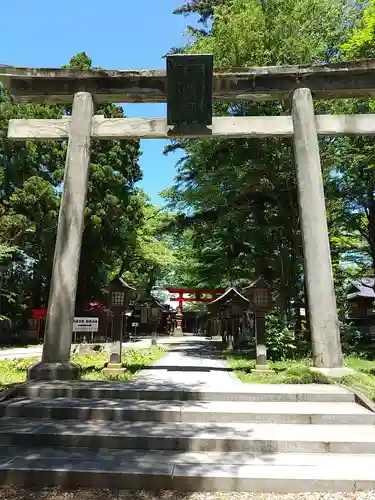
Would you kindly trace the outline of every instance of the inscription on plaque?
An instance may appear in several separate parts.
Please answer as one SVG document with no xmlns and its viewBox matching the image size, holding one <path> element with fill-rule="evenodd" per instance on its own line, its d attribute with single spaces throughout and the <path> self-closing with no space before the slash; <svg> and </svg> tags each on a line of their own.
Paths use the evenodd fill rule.
<svg viewBox="0 0 375 500">
<path fill-rule="evenodd" d="M 167 58 L 167 74 L 168 84 L 167 107 L 167 124 L 173 126 L 207 126 L 212 124 L 212 91 L 213 69 L 213 55 L 169 55 Z"/>
</svg>

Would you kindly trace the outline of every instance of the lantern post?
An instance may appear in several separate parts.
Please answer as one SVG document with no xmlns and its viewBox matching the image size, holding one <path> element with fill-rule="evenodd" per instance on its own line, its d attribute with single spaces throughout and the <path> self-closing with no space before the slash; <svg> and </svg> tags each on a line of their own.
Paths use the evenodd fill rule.
<svg viewBox="0 0 375 500">
<path fill-rule="evenodd" d="M 122 349 L 124 324 L 124 315 L 128 313 L 129 309 L 129 302 L 134 298 L 136 293 L 135 289 L 131 287 L 121 278 L 117 277 L 108 284 L 108 307 L 113 314 L 112 327 L 112 342 L 110 350 L 110 356 L 108 365 L 103 370 L 104 375 L 109 377 L 123 374 L 126 370 L 122 364 Z"/>
<path fill-rule="evenodd" d="M 152 306 L 150 309 L 150 314 L 151 326 L 152 336 L 151 345 L 157 346 L 157 329 L 159 324 L 160 318 L 160 308 L 156 306 Z"/>
<path fill-rule="evenodd" d="M 255 319 L 256 345 L 256 365 L 255 370 L 251 371 L 254 373 L 259 373 L 263 374 L 272 372 L 268 365 L 267 356 L 267 350 L 265 336 L 265 316 L 268 311 L 272 309 L 272 300 L 271 289 L 268 283 L 264 279 L 262 276 L 254 283 L 245 289 L 250 302 L 250 306 L 254 313 Z"/>
</svg>

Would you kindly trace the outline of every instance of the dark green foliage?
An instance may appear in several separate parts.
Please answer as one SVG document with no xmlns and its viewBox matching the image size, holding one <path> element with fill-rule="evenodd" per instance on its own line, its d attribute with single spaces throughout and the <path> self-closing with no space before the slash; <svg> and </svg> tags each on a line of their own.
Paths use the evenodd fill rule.
<svg viewBox="0 0 375 500">
<path fill-rule="evenodd" d="M 295 303 L 304 300 L 303 253 L 296 179 L 292 143 L 289 139 L 243 140 L 210 140 L 201 141 L 183 140 L 172 143 L 167 152 L 182 148 L 185 154 L 178 167 L 175 185 L 165 192 L 165 197 L 179 213 L 178 230 L 187 232 L 193 255 L 196 260 L 192 280 L 212 286 L 234 284 L 239 287 L 262 274 L 272 286 L 276 306 L 280 312 L 278 325 L 273 328 L 270 341 L 276 357 L 292 355 L 295 343 L 290 342 L 291 323 L 295 321 Z M 348 40 L 362 13 L 351 1 L 305 0 L 269 0 L 263 3 L 256 0 L 233 0 L 226 2 L 188 2 L 178 12 L 186 14 L 197 13 L 213 21 L 205 35 L 194 32 L 184 50 L 188 53 L 214 53 L 215 67 L 230 67 L 321 63 L 330 60 L 343 42 Z M 343 192 L 353 191 L 353 182 L 344 189 L 334 172 L 341 172 L 352 152 L 342 150 L 345 141 L 331 141 L 321 140 L 321 147 L 326 187 L 328 219 L 335 276 L 339 283 L 350 273 L 341 266 L 344 259 L 352 263 L 364 258 L 369 249 L 369 239 L 357 228 L 362 216 L 344 208 L 349 205 L 343 198 Z M 290 115 L 290 102 L 273 101 L 262 103 L 215 103 L 215 114 L 219 116 Z M 365 193 L 365 184 L 371 188 L 370 176 L 364 176 L 352 198 L 353 202 Z M 361 161 L 369 165 L 364 142 Z M 336 103 L 327 103 L 323 112 L 332 112 Z M 325 103 L 319 103 L 319 107 L 324 108 Z"/>
<path fill-rule="evenodd" d="M 174 14 L 184 14 L 182 15 L 198 14 L 200 23 L 206 23 L 213 15 L 215 6 L 220 5 L 225 3 L 229 3 L 230 0 L 189 0 L 179 8 L 175 9 Z"/>
<path fill-rule="evenodd" d="M 16 302 L 12 305 L 3 300 L 3 306 L 15 321 L 27 307 L 39 308 L 47 304 L 49 286 L 57 225 L 57 221 L 67 145 L 65 141 L 55 142 L 13 142 L 6 139 L 7 123 L 10 118 L 59 118 L 64 114 L 70 114 L 71 107 L 39 105 L 15 104 L 3 89 L 0 95 L 0 243 L 13 246 L 12 242 L 22 237 L 22 246 L 27 258 L 24 264 L 13 264 L 8 270 L 6 283 L 9 293 L 16 293 Z M 138 162 L 140 154 L 139 140 L 120 141 L 94 141 L 92 145 L 90 172 L 77 301 L 79 308 L 90 300 L 99 298 L 110 274 L 119 259 L 126 261 L 126 266 L 130 265 L 135 248 L 135 233 L 143 222 L 143 205 L 134 184 L 142 177 Z M 77 69 L 91 69 L 91 59 L 83 52 L 73 57 L 67 67 Z M 110 117 L 124 117 L 122 108 L 111 104 L 97 107 L 95 112 Z"/>
</svg>

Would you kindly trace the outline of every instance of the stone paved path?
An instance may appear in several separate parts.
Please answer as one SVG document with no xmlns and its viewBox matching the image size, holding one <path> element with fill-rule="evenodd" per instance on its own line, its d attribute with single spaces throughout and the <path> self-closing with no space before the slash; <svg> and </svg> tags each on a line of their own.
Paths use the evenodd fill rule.
<svg viewBox="0 0 375 500">
<path fill-rule="evenodd" d="M 168 353 L 158 362 L 149 369 L 143 371 L 136 380 L 165 385 L 171 384 L 190 389 L 220 389 L 233 387 L 242 385 L 228 367 L 227 362 L 220 356 L 220 352 L 217 348 L 218 343 L 213 340 L 207 339 L 203 337 L 171 337 L 168 339 L 163 339 L 162 343 L 169 343 L 171 346 Z"/>
</svg>

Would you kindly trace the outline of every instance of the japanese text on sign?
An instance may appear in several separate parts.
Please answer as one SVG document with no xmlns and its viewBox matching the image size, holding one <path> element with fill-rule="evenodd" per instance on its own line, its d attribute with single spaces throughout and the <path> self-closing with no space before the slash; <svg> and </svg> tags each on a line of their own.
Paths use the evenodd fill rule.
<svg viewBox="0 0 375 500">
<path fill-rule="evenodd" d="M 85 331 L 92 332 L 97 332 L 99 328 L 99 318 L 92 317 L 90 318 L 85 318 L 75 317 L 73 323 L 73 332 L 81 332 Z"/>
</svg>

